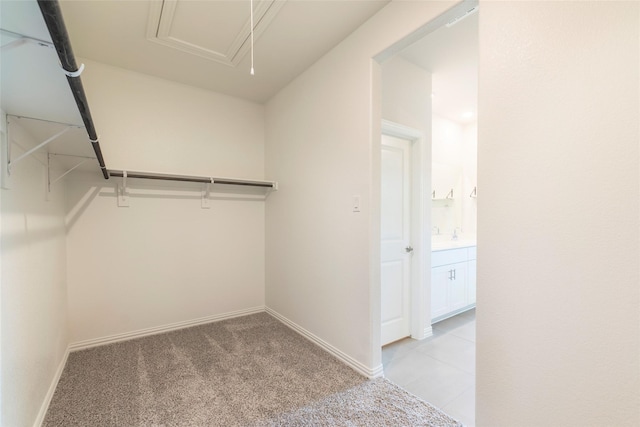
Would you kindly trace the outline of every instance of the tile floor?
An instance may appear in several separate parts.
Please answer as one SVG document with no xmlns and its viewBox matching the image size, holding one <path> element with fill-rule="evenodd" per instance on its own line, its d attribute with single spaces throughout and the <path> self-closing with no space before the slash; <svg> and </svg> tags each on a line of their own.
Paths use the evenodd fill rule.
<svg viewBox="0 0 640 427">
<path fill-rule="evenodd" d="M 447 413 L 469 427 L 475 426 L 475 308 L 433 325 L 433 336 L 420 341 L 407 338 L 383 347 L 382 355 L 385 377 Z"/>
</svg>

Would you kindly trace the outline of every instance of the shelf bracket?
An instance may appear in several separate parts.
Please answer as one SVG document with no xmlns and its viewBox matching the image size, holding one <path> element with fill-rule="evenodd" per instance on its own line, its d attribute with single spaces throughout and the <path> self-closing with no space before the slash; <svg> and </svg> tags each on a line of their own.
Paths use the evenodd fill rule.
<svg viewBox="0 0 640 427">
<path fill-rule="evenodd" d="M 1 122 L 0 125 L 0 150 L 1 148 L 0 158 L 3 160 L 0 162 L 1 166 L 0 186 L 4 189 L 10 189 L 10 175 L 8 169 L 8 160 L 10 157 L 11 152 L 10 148 L 10 138 L 8 130 L 8 116 L 0 109 Z"/>
<path fill-rule="evenodd" d="M 0 47 L 0 52 L 5 53 L 9 50 L 24 44 L 27 41 L 23 38 L 19 38 L 12 41 L 8 43 L 4 44 Z"/>
<path fill-rule="evenodd" d="M 127 188 L 127 171 L 122 171 L 122 184 L 117 184 L 116 188 L 117 198 L 117 207 L 129 207 L 129 196 Z"/>
<path fill-rule="evenodd" d="M 0 29 L 0 34 L 3 34 L 15 38 L 15 39 L 1 46 L 0 45 L 0 50 L 3 54 L 14 48 L 18 47 L 27 43 L 30 43 L 42 47 L 53 49 L 55 49 L 54 44 L 43 40 L 27 36 L 23 34 L 17 33 L 3 29 Z"/>
<path fill-rule="evenodd" d="M 62 179 L 67 175 L 85 163 L 90 160 L 96 160 L 92 157 L 69 155 L 52 153 L 48 153 L 47 165 L 48 187 L 48 192 L 50 192 L 53 185 Z M 78 158 L 82 160 L 56 178 L 52 180 L 51 173 L 51 161 L 53 156 L 61 156 Z"/>
<path fill-rule="evenodd" d="M 210 177 L 210 182 L 205 184 L 204 189 L 202 193 L 201 208 L 204 209 L 208 209 L 211 207 L 210 198 L 211 185 L 215 183 L 214 179 Z"/>
<path fill-rule="evenodd" d="M 273 191 L 278 191 L 278 182 L 272 182 L 272 186 L 271 187 L 267 189 L 265 196 L 265 200 Z"/>
<path fill-rule="evenodd" d="M 66 127 L 41 143 L 12 160 L 8 158 L 7 169 L 10 174 L 13 167 L 21 161 L 41 148 L 52 142 L 70 130 L 70 129 L 77 128 L 77 126 L 64 126 Z"/>
</svg>

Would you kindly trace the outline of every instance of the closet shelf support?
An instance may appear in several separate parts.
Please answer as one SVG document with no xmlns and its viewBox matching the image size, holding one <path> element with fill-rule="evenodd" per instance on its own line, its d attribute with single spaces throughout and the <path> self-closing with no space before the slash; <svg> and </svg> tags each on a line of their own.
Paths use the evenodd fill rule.
<svg viewBox="0 0 640 427">
<path fill-rule="evenodd" d="M 49 153 L 48 156 L 47 171 L 48 169 L 48 191 L 50 192 L 53 185 L 78 168 L 90 160 L 96 160 L 92 157 L 69 155 L 59 154 L 53 153 Z M 51 178 L 51 159 L 56 156 L 60 156 L 71 157 L 81 159 L 79 162 L 53 180 Z"/>
<path fill-rule="evenodd" d="M 42 148 L 56 139 L 61 136 L 68 131 L 73 128 L 78 128 L 75 126 L 68 126 L 63 129 L 41 143 L 20 155 L 13 160 L 9 159 L 8 164 L 8 169 L 11 173 L 11 169 L 18 163 L 41 148 Z"/>
<path fill-rule="evenodd" d="M 5 29 L 0 28 L 0 33 L 14 38 L 14 40 L 1 46 L 0 51 L 5 52 L 11 49 L 28 43 L 42 47 L 49 48 L 54 48 L 53 44 L 44 40 L 39 39 L 22 34 L 13 32 Z"/>
<path fill-rule="evenodd" d="M 78 67 L 63 18 L 58 0 L 38 0 L 38 4 L 52 40 L 62 67 L 65 72 L 67 80 L 81 116 L 104 178 L 109 180 L 109 176 L 102 153 L 84 89 L 80 78 L 81 68 Z"/>
</svg>

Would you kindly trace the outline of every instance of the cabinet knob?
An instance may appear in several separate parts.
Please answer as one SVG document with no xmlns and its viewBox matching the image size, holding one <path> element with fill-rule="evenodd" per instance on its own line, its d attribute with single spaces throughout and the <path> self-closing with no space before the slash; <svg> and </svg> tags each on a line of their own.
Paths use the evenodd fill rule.
<svg viewBox="0 0 640 427">
<path fill-rule="evenodd" d="M 408 253 L 412 253 L 414 249 L 412 246 L 408 246 L 405 248 L 405 252 Z"/>
</svg>

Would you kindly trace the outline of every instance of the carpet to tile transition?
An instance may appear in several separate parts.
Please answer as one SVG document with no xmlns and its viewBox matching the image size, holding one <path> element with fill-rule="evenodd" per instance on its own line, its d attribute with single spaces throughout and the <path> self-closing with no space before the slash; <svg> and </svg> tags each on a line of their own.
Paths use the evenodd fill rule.
<svg viewBox="0 0 640 427">
<path fill-rule="evenodd" d="M 256 314 L 71 353 L 42 426 L 368 426 L 461 426 L 458 422 L 383 378 L 368 380 L 266 313 Z"/>
</svg>

